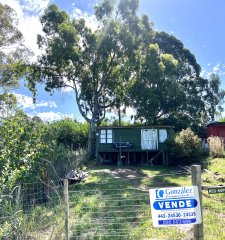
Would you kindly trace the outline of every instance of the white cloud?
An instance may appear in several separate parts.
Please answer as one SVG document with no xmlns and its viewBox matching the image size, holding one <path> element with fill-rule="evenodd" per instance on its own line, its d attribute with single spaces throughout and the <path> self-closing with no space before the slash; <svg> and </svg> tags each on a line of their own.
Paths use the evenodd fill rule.
<svg viewBox="0 0 225 240">
<path fill-rule="evenodd" d="M 23 108 L 21 109 L 35 109 L 39 107 L 46 107 L 53 108 L 57 108 L 57 106 L 55 102 L 53 101 L 37 101 L 34 105 L 33 100 L 33 98 L 25 95 L 21 94 L 14 93 L 15 97 L 16 96 L 19 106 Z"/>
<path fill-rule="evenodd" d="M 69 81 L 65 76 L 63 79 L 64 83 L 65 81 L 66 87 L 64 87 L 60 90 L 63 92 L 65 92 L 65 93 L 74 91 L 74 85 L 73 81 Z"/>
<path fill-rule="evenodd" d="M 51 1 L 52 0 L 0 0 L 1 4 L 6 4 L 13 8 L 17 14 L 18 22 L 18 28 L 22 33 L 24 37 L 24 42 L 26 46 L 34 52 L 34 57 L 30 60 L 35 61 L 36 57 L 42 52 L 38 49 L 37 42 L 37 34 L 41 34 L 42 32 L 42 27 L 40 22 L 39 17 L 40 16 Z"/>
<path fill-rule="evenodd" d="M 37 15 L 37 16 L 43 13 L 45 8 L 47 7 L 52 0 L 9 0 L 0 0 L 1 3 L 3 4 L 7 4 L 17 12 L 19 18 L 23 17 L 25 15 Z"/>
<path fill-rule="evenodd" d="M 126 116 L 130 116 L 129 117 L 133 115 L 133 116 L 136 115 L 136 110 L 133 108 L 130 107 L 126 108 Z"/>
<path fill-rule="evenodd" d="M 223 63 L 217 63 L 213 68 L 213 65 L 210 63 L 207 64 L 207 69 L 202 69 L 201 73 L 201 77 L 207 78 L 208 79 L 212 73 L 216 74 L 220 77 L 222 82 L 223 82 L 223 79 L 225 75 L 225 64 Z M 208 68 L 210 67 L 211 69 Z"/>
<path fill-rule="evenodd" d="M 86 20 L 85 21 L 88 28 L 89 27 L 93 31 L 97 30 L 98 26 L 98 23 L 96 18 L 95 15 L 91 15 L 74 6 L 76 4 L 73 4 L 74 8 L 71 15 L 73 18 L 78 19 L 82 18 Z"/>
<path fill-rule="evenodd" d="M 216 72 L 220 70 L 220 64 L 217 64 L 217 65 L 213 67 L 213 72 Z"/>
<path fill-rule="evenodd" d="M 25 13 L 34 15 L 34 14 L 38 15 L 43 13 L 44 10 L 48 5 L 51 1 L 52 0 L 21 0 L 19 1 L 20 3 L 23 7 L 23 9 Z"/>
<path fill-rule="evenodd" d="M 36 116 L 40 117 L 43 121 L 48 122 L 57 121 L 63 119 L 67 117 L 74 119 L 75 118 L 74 114 L 63 114 L 60 112 L 56 112 L 50 111 L 48 112 L 44 112 L 29 114 L 29 116 L 34 117 L 32 116 Z"/>
<path fill-rule="evenodd" d="M 213 72 L 214 71 L 209 71 L 208 69 L 206 70 L 207 69 L 202 69 L 202 70 L 200 74 L 201 77 L 208 79 Z"/>
<path fill-rule="evenodd" d="M 213 73 L 215 73 L 219 75 L 220 77 L 225 76 L 225 70 L 224 72 L 225 64 L 223 63 L 218 63 L 217 65 L 213 67 Z"/>
<path fill-rule="evenodd" d="M 39 20 L 39 17 L 35 16 L 25 16 L 20 20 L 19 27 L 20 31 L 21 31 L 24 37 L 25 46 L 26 46 L 33 51 L 35 56 L 32 60 L 35 60 L 37 56 L 41 54 L 41 50 L 39 48 L 38 50 L 37 39 L 37 35 L 42 33 L 42 28 L 41 24 Z"/>
</svg>

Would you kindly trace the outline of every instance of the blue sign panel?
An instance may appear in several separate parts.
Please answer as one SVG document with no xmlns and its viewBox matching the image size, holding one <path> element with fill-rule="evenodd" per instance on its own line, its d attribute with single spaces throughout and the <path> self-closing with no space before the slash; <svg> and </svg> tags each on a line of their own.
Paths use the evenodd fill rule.
<svg viewBox="0 0 225 240">
<path fill-rule="evenodd" d="M 153 205 L 154 209 L 158 210 L 175 209 L 192 208 L 196 207 L 197 206 L 197 202 L 196 199 L 186 199 L 178 200 L 174 199 L 176 200 L 171 200 L 155 201 Z"/>
</svg>

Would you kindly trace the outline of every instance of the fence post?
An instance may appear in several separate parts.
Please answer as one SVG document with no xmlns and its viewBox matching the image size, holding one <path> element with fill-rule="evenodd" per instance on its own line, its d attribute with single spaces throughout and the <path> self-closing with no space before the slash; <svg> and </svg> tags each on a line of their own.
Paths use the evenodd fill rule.
<svg viewBox="0 0 225 240">
<path fill-rule="evenodd" d="M 66 240 L 69 240 L 69 201 L 68 186 L 68 179 L 64 179 L 64 196 L 65 212 L 65 226 L 66 236 Z"/>
<path fill-rule="evenodd" d="M 195 224 L 194 227 L 194 240 L 202 240 L 204 239 L 203 224 L 202 204 L 202 195 L 201 178 L 201 165 L 192 165 L 191 167 L 192 185 L 198 187 L 199 195 L 200 204 L 201 208 L 202 222 L 201 224 Z"/>
<path fill-rule="evenodd" d="M 21 185 L 19 185 L 17 190 L 16 199 L 16 205 L 18 209 L 19 209 L 21 194 Z"/>
</svg>

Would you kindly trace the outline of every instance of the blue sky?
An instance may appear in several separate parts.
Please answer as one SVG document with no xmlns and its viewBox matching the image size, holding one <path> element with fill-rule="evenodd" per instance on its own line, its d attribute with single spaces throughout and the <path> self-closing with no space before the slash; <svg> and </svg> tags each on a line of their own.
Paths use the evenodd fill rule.
<svg viewBox="0 0 225 240">
<path fill-rule="evenodd" d="M 139 14 L 146 14 L 154 24 L 154 28 L 160 31 L 164 31 L 173 35 L 183 42 L 184 46 L 190 50 L 195 55 L 198 62 L 201 66 L 203 75 L 208 76 L 211 72 L 215 72 L 220 75 L 223 89 L 225 86 L 225 33 L 224 29 L 225 23 L 225 13 L 224 15 L 225 4 L 225 0 L 140 0 Z M 50 3 L 54 3 L 73 16 L 78 17 L 80 16 L 85 17 L 90 27 L 95 27 L 94 9 L 93 7 L 99 0 L 6 0 L 0 0 L 0 2 L 8 4 L 16 10 L 19 20 L 19 27 L 24 35 L 25 43 L 38 55 L 38 50 L 36 44 L 36 35 L 41 32 L 41 26 L 39 20 L 39 16 L 43 11 L 46 6 Z M 17 95 L 21 108 L 31 116 L 36 115 L 40 116 L 44 120 L 56 120 L 66 116 L 75 117 L 79 120 L 82 120 L 75 103 L 74 93 L 67 90 L 56 93 L 52 96 L 45 92 L 42 86 L 38 86 L 38 94 L 37 103 L 34 107 L 32 103 L 31 94 L 22 84 L 20 89 L 14 91 Z"/>
</svg>

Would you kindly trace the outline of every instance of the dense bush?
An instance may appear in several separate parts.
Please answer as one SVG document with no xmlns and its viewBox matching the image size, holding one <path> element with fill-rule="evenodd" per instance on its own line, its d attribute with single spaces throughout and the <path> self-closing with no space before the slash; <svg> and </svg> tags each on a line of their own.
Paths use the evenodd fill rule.
<svg viewBox="0 0 225 240">
<path fill-rule="evenodd" d="M 207 140 L 208 143 L 210 156 L 214 158 L 217 157 L 223 157 L 225 155 L 224 150 L 224 142 L 223 138 L 221 138 L 217 136 L 211 136 L 213 137 L 209 137 Z"/>
<path fill-rule="evenodd" d="M 58 145 L 62 144 L 66 147 L 70 148 L 72 150 L 77 150 L 81 148 L 86 148 L 88 139 L 88 135 L 89 125 L 86 123 L 82 123 L 75 120 L 69 119 L 71 118 L 68 118 L 55 122 L 51 124 L 49 130 L 53 131 L 54 137 Z"/>
<path fill-rule="evenodd" d="M 170 158 L 171 159 L 173 163 L 184 164 L 190 164 L 194 161 L 196 161 L 196 157 L 202 156 L 200 155 L 202 154 L 201 139 L 189 128 L 185 129 L 183 129 L 180 133 L 176 134 L 170 134 L 170 139 L 166 141 L 169 152 Z"/>
<path fill-rule="evenodd" d="M 31 181 L 35 181 L 42 176 L 44 172 L 46 167 L 46 163 L 40 160 L 44 157 L 45 159 L 49 152 L 49 145 L 44 137 L 45 133 L 45 126 L 41 124 L 37 123 L 30 118 L 21 111 L 17 111 L 16 114 L 13 114 L 1 121 L 0 130 L 0 183 L 3 189 L 5 187 L 7 188 L 12 187 L 17 182 Z"/>
<path fill-rule="evenodd" d="M 21 111 L 17 111 L 16 113 L 9 116 L 1 121 L 0 126 L 0 180 L 1 190 L 11 188 L 16 184 L 21 183 L 32 182 L 42 180 L 46 181 L 50 178 L 54 178 L 63 177 L 68 170 L 75 169 L 82 165 L 84 153 L 81 148 L 85 146 L 87 141 L 88 129 L 87 125 L 67 119 L 51 124 L 44 123 L 37 119 L 29 117 Z"/>
</svg>

